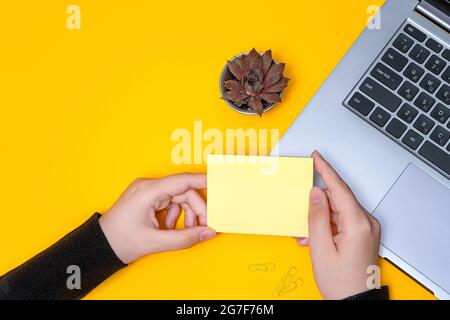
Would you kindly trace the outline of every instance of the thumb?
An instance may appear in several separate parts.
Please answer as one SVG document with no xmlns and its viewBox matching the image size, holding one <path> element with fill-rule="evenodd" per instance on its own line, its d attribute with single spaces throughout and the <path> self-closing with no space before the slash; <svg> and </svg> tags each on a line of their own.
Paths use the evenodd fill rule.
<svg viewBox="0 0 450 320">
<path fill-rule="evenodd" d="M 216 234 L 215 230 L 207 227 L 201 226 L 187 228 L 179 230 L 152 230 L 152 241 L 157 247 L 155 251 L 159 252 L 164 251 L 168 251 L 189 248 L 196 244 L 213 238 Z"/>
<path fill-rule="evenodd" d="M 323 254 L 328 255 L 336 252 L 336 248 L 334 244 L 330 219 L 330 209 L 327 196 L 323 190 L 317 187 L 313 187 L 310 193 L 310 200 L 308 217 L 309 229 L 309 243 L 312 256 L 313 255 L 318 254 L 322 255 Z"/>
</svg>

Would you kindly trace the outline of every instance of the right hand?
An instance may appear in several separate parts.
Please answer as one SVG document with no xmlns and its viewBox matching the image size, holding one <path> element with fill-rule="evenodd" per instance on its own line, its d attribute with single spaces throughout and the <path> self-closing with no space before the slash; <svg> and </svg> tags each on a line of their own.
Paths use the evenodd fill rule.
<svg viewBox="0 0 450 320">
<path fill-rule="evenodd" d="M 298 245 L 305 246 L 309 244 L 315 279 L 319 289 L 325 299 L 342 299 L 369 290 L 367 283 L 368 275 L 367 270 L 369 266 L 377 264 L 380 239 L 380 224 L 359 203 L 347 185 L 317 151 L 312 154 L 315 169 L 327 186 L 325 190 L 315 187 L 311 190 L 309 212 L 309 238 L 297 238 Z"/>
</svg>

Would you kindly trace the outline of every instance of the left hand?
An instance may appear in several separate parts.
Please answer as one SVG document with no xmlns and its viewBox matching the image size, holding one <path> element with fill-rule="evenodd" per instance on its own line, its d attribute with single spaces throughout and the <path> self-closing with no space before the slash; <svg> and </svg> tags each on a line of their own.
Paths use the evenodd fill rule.
<svg viewBox="0 0 450 320">
<path fill-rule="evenodd" d="M 121 261 L 126 264 L 130 263 L 143 256 L 158 252 L 188 248 L 200 242 L 213 238 L 216 234 L 214 230 L 207 227 L 206 214 L 206 203 L 196 190 L 206 188 L 206 174 L 189 174 L 185 173 L 165 177 L 158 179 L 148 179 L 140 178 L 135 180 L 125 191 L 117 201 L 99 220 L 100 226 L 113 250 Z M 165 218 L 165 225 L 168 230 L 162 230 L 156 217 L 159 211 L 167 209 L 167 214 Z M 186 229 L 178 230 L 174 229 L 183 207 L 185 212 L 184 223 Z"/>
</svg>

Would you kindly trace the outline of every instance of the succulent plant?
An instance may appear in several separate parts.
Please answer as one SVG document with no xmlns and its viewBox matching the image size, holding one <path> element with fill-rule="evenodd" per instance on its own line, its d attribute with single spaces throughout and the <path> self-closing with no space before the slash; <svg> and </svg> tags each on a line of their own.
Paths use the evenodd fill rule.
<svg viewBox="0 0 450 320">
<path fill-rule="evenodd" d="M 264 107 L 276 103 L 281 102 L 281 93 L 287 85 L 289 79 L 283 76 L 285 65 L 284 63 L 277 63 L 273 61 L 271 49 L 261 55 L 254 48 L 250 52 L 228 62 L 227 67 L 235 79 L 225 81 L 224 85 L 227 90 L 222 98 L 227 100 L 242 108 L 249 107 L 256 113 L 262 115 Z"/>
</svg>

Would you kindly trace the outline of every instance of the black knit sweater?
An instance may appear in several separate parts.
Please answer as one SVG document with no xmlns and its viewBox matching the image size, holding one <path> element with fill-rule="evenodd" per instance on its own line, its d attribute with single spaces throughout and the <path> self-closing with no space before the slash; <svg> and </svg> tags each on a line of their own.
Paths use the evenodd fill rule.
<svg viewBox="0 0 450 320">
<path fill-rule="evenodd" d="M 98 220 L 100 214 L 96 213 L 90 219 L 49 248 L 0 278 L 0 299 L 28 300 L 33 299 L 80 299 L 114 273 L 125 266 L 114 253 L 100 227 Z M 81 281 L 79 289 L 70 284 L 70 275 L 76 275 L 75 271 L 79 271 Z"/>
</svg>

